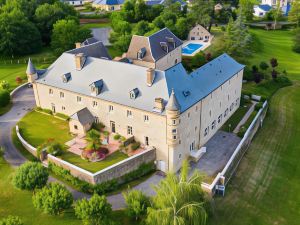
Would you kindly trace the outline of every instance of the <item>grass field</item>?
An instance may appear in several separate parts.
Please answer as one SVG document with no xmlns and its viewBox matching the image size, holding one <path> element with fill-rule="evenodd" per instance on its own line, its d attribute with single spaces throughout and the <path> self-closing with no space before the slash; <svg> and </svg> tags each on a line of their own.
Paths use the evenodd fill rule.
<svg viewBox="0 0 300 225">
<path fill-rule="evenodd" d="M 86 24 L 82 24 L 81 26 L 89 29 L 96 28 L 107 28 L 111 26 L 111 24 L 109 23 L 88 23 Z"/>
<path fill-rule="evenodd" d="M 18 124 L 20 129 L 20 132 L 26 141 L 27 140 L 32 146 L 36 147 L 42 144 L 49 139 L 53 139 L 58 142 L 62 144 L 72 139 L 72 137 L 69 133 L 69 126 L 67 121 L 61 120 L 54 117 L 50 115 L 46 115 L 35 111 L 33 111 L 24 116 Z"/>
<path fill-rule="evenodd" d="M 81 159 L 81 157 L 70 152 L 65 152 L 61 157 L 62 159 L 71 163 L 77 166 L 87 170 L 94 173 L 99 171 L 105 168 L 123 160 L 129 157 L 125 154 L 118 151 L 114 153 L 113 153 L 103 160 L 99 162 L 89 162 L 86 160 Z"/>
<path fill-rule="evenodd" d="M 13 187 L 11 183 L 11 179 L 15 170 L 5 162 L 1 156 L 0 158 L 0 198 L 0 219 L 1 219 L 9 215 L 13 215 L 18 216 L 21 218 L 25 225 L 77 225 L 82 225 L 82 222 L 75 217 L 73 210 L 69 210 L 63 214 L 58 216 L 51 216 L 43 213 L 37 210 L 33 207 L 32 200 L 32 193 L 25 191 L 18 190 Z M 138 224 L 135 220 L 130 220 L 126 215 L 124 211 L 114 211 L 112 216 L 117 224 L 128 225 L 136 225 Z"/>
</svg>

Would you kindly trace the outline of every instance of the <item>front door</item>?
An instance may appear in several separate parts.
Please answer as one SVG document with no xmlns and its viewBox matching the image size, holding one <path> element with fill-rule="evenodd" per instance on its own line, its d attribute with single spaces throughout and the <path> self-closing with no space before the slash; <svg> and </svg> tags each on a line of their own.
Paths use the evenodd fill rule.
<svg viewBox="0 0 300 225">
<path fill-rule="evenodd" d="M 55 105 L 53 103 L 51 104 L 52 108 L 52 112 L 55 113 L 56 113 Z"/>
<path fill-rule="evenodd" d="M 115 122 L 114 121 L 110 121 L 111 132 L 114 133 L 116 133 L 115 124 Z"/>
</svg>

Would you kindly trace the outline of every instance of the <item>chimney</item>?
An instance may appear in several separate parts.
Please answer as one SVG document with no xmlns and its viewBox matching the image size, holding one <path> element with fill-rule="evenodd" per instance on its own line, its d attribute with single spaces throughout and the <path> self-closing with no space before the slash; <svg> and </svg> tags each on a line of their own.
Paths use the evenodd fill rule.
<svg viewBox="0 0 300 225">
<path fill-rule="evenodd" d="M 75 60 L 76 70 L 81 70 L 83 66 L 85 59 L 85 57 L 83 53 L 79 53 L 75 55 Z"/>
<path fill-rule="evenodd" d="M 81 47 L 81 43 L 79 42 L 77 42 L 75 43 L 76 49 Z"/>
<path fill-rule="evenodd" d="M 164 102 L 162 98 L 155 98 L 155 104 L 154 108 L 161 112 L 164 110 L 165 106 L 164 107 Z"/>
<path fill-rule="evenodd" d="M 155 76 L 155 70 L 153 68 L 149 68 L 148 70 L 147 68 L 147 86 L 150 86 L 148 87 L 152 86 Z"/>
</svg>

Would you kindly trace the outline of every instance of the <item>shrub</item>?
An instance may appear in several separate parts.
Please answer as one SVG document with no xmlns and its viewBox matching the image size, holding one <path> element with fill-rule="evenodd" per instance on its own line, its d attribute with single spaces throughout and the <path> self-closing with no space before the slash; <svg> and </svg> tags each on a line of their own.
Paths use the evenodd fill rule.
<svg viewBox="0 0 300 225">
<path fill-rule="evenodd" d="M 40 209 L 44 212 L 49 214 L 56 215 L 61 213 L 66 209 L 70 208 L 73 202 L 73 197 L 69 190 L 65 189 L 67 188 L 61 184 L 57 183 L 50 183 L 50 184 L 37 192 L 33 197 L 33 204 L 35 208 Z"/>
<path fill-rule="evenodd" d="M 21 84 L 23 80 L 22 79 L 21 77 L 17 76 L 16 78 L 16 82 L 17 84 Z"/>
<path fill-rule="evenodd" d="M 262 61 L 259 66 L 261 68 L 259 69 L 266 70 L 270 67 L 269 66 L 266 62 Z"/>
<path fill-rule="evenodd" d="M 150 200 L 142 191 L 138 190 L 132 190 L 123 193 L 124 198 L 127 205 L 127 206 L 126 210 L 129 217 L 132 217 L 136 219 L 137 220 L 142 216 L 146 215 L 147 211 L 147 209 L 150 205 Z"/>
<path fill-rule="evenodd" d="M 109 150 L 108 149 L 104 147 L 100 147 L 97 151 L 98 151 L 103 154 L 107 155 L 109 152 Z"/>
<path fill-rule="evenodd" d="M 45 186 L 48 180 L 49 175 L 47 170 L 41 163 L 35 162 L 26 162 L 18 168 L 14 177 L 13 178 L 13 182 L 14 186 L 20 189 L 25 190 L 33 190 L 37 188 L 41 188 Z"/>
<path fill-rule="evenodd" d="M 103 131 L 104 136 L 107 136 L 105 137 L 109 136 L 109 132 L 107 131 Z"/>
<path fill-rule="evenodd" d="M 105 127 L 105 125 L 104 124 L 100 122 L 101 123 L 93 123 L 92 128 L 93 129 L 100 131 L 102 131 Z"/>
<path fill-rule="evenodd" d="M 20 218 L 16 216 L 11 216 L 12 215 L 8 216 L 8 217 L 1 220 L 0 221 L 0 225 L 23 225 L 23 223 Z"/>
<path fill-rule="evenodd" d="M 243 79 L 249 81 L 255 80 L 254 79 L 253 74 L 251 70 L 251 69 L 248 68 L 250 67 L 245 67 L 244 72 Z"/>
<path fill-rule="evenodd" d="M 40 157 L 41 152 L 45 149 L 48 154 L 53 154 L 51 155 L 57 156 L 62 155 L 63 151 L 63 146 L 59 143 L 54 141 L 56 140 L 53 139 L 48 139 L 47 141 L 42 144 L 43 145 L 38 146 L 37 151 L 37 156 Z"/>
<path fill-rule="evenodd" d="M 70 117 L 69 116 L 62 113 L 57 113 L 54 115 L 65 120 L 69 120 Z"/>
<path fill-rule="evenodd" d="M 94 194 L 89 200 L 85 199 L 80 200 L 76 202 L 75 209 L 75 214 L 79 219 L 83 220 L 84 224 L 97 225 L 107 225 L 112 223 L 112 208 L 110 204 L 108 202 L 105 196 L 100 196 L 96 194 Z"/>
<path fill-rule="evenodd" d="M 140 146 L 140 142 L 134 142 L 133 144 L 132 142 L 131 149 L 133 150 L 137 150 Z"/>
<path fill-rule="evenodd" d="M 122 137 L 121 136 L 120 134 L 116 134 L 115 136 L 114 134 L 114 140 L 118 140 Z"/>
<path fill-rule="evenodd" d="M 4 90 L 8 90 L 10 86 L 8 82 L 4 80 L 0 82 L 0 87 Z"/>
<path fill-rule="evenodd" d="M 260 102 L 255 105 L 255 110 L 258 111 L 263 107 L 263 102 Z"/>
<path fill-rule="evenodd" d="M 8 91 L 6 90 L 0 90 L 0 107 L 3 107 L 9 104 L 10 100 L 10 95 Z"/>
</svg>

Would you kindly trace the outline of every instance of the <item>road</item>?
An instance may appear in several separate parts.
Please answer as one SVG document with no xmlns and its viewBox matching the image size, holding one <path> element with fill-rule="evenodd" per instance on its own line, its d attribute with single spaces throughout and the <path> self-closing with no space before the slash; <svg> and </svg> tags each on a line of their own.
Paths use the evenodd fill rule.
<svg viewBox="0 0 300 225">
<path fill-rule="evenodd" d="M 35 103 L 34 96 L 32 88 L 28 88 L 26 86 L 15 92 L 12 99 L 13 105 L 10 111 L 0 117 L 0 146 L 3 146 L 5 149 L 4 157 L 7 162 L 14 167 L 17 167 L 26 162 L 27 160 L 16 148 L 13 144 L 11 134 L 17 123 L 24 115 L 30 111 L 35 107 Z M 145 181 L 133 188 L 136 189 L 141 190 L 148 195 L 153 195 L 155 194 L 151 186 L 156 184 L 163 178 L 155 174 Z M 112 204 L 112 208 L 115 210 L 120 209 L 125 207 L 124 199 L 121 193 L 113 195 L 107 197 L 108 201 Z M 90 195 L 80 192 L 76 190 L 65 184 L 64 184 L 72 193 L 75 200 L 85 198 L 89 198 Z M 49 182 L 55 182 L 64 183 L 60 181 L 53 177 L 49 177 Z"/>
</svg>

